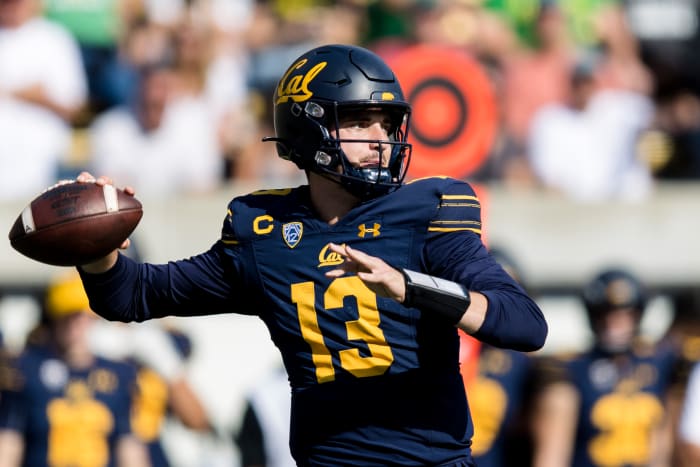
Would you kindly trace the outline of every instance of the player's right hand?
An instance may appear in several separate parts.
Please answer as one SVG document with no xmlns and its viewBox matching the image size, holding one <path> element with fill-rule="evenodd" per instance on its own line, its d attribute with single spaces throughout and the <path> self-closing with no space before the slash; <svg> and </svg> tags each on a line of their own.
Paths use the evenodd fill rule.
<svg viewBox="0 0 700 467">
<path fill-rule="evenodd" d="M 355 273 L 365 284 L 371 290 L 378 295 L 396 300 L 403 304 L 406 292 L 405 281 L 402 273 L 389 265 L 379 257 L 372 256 L 361 251 L 350 247 L 344 244 L 340 245 L 329 243 L 330 250 L 344 257 L 344 262 L 336 268 L 326 273 L 326 277 L 339 277 L 348 273 Z"/>
<path fill-rule="evenodd" d="M 94 262 L 85 264 L 80 266 L 83 271 L 94 274 L 106 272 L 113 267 L 117 260 L 118 256 L 118 250 L 115 250 L 103 258 L 99 259 Z M 86 171 L 82 171 L 76 178 L 77 183 L 95 183 L 100 186 L 109 185 L 107 184 L 113 185 L 113 180 L 109 177 L 105 176 L 95 177 L 90 173 Z M 134 187 L 126 186 L 123 191 L 131 196 L 135 195 Z M 128 237 L 119 247 L 119 249 L 127 249 L 130 245 L 130 241 Z"/>
</svg>

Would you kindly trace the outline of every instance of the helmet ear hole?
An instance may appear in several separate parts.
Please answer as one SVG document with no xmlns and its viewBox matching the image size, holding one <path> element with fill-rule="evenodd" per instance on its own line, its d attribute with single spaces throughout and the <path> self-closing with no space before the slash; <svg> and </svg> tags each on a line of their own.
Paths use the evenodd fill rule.
<svg viewBox="0 0 700 467">
<path fill-rule="evenodd" d="M 332 169 L 340 164 L 339 158 L 337 154 L 323 151 L 317 151 L 314 157 L 316 164 L 328 169 Z"/>
</svg>

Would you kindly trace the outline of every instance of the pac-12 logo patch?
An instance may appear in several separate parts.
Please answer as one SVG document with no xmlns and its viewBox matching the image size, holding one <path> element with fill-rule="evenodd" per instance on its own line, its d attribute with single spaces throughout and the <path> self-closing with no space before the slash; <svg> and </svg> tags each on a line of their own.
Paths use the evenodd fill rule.
<svg viewBox="0 0 700 467">
<path fill-rule="evenodd" d="M 283 238 L 286 244 L 291 248 L 296 247 L 299 243 L 302 237 L 303 231 L 303 223 L 296 221 L 294 222 L 287 223 L 282 226 Z"/>
</svg>

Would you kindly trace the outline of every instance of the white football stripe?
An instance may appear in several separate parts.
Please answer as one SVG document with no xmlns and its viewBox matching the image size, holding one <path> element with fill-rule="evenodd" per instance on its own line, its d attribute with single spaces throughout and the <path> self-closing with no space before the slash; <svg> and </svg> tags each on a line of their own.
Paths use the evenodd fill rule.
<svg viewBox="0 0 700 467">
<path fill-rule="evenodd" d="M 25 233 L 29 233 L 35 231 L 36 229 L 32 211 L 31 205 L 27 205 L 29 206 L 25 207 L 21 214 L 22 222 Z"/>
<path fill-rule="evenodd" d="M 103 186 L 103 190 L 104 196 L 107 212 L 113 212 L 118 211 L 119 208 L 116 188 L 112 184 L 107 184 Z"/>
</svg>

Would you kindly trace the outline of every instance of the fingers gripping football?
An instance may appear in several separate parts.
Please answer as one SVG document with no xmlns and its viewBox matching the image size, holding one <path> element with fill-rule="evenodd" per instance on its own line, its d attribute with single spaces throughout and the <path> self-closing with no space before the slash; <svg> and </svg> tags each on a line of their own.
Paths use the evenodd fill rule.
<svg viewBox="0 0 700 467">
<path fill-rule="evenodd" d="M 326 277 L 339 277 L 348 273 L 355 273 L 365 284 L 368 288 L 378 295 L 403 302 L 405 295 L 405 282 L 402 273 L 390 266 L 381 259 L 345 245 L 339 245 L 331 243 L 329 246 L 332 251 L 342 256 L 345 260 L 339 267 L 326 273 Z"/>
</svg>

